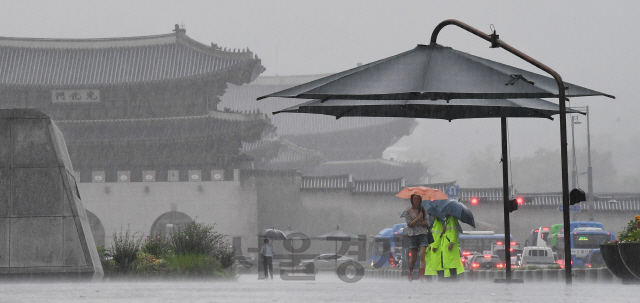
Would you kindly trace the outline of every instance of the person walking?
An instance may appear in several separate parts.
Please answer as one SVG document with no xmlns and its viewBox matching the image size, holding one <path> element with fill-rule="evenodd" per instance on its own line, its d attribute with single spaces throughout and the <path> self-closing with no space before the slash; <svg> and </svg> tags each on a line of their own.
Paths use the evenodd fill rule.
<svg viewBox="0 0 640 303">
<path fill-rule="evenodd" d="M 428 265 L 429 269 L 429 273 L 437 273 L 438 277 L 443 277 L 444 275 L 442 263 L 441 240 L 444 229 L 443 223 L 441 220 L 434 216 L 434 221 L 431 230 L 433 236 L 434 242 L 430 244 L 428 254 L 429 252 L 429 263 Z"/>
<path fill-rule="evenodd" d="M 260 252 L 262 257 L 264 269 L 265 280 L 269 280 L 269 276 L 273 281 L 273 267 L 272 263 L 273 253 L 273 248 L 268 239 L 264 238 L 264 243 L 261 248 L 261 252 Z"/>
<path fill-rule="evenodd" d="M 461 230 L 458 219 L 452 216 L 447 216 L 445 220 L 444 231 L 441 241 L 442 259 L 442 267 L 445 272 L 448 271 L 452 280 L 456 280 L 458 274 L 464 273 L 464 268 L 462 264 L 459 248 L 459 233 Z"/>
<path fill-rule="evenodd" d="M 420 267 L 420 280 L 424 282 L 425 264 L 425 254 L 427 246 L 429 246 L 428 235 L 429 231 L 428 227 L 428 223 L 425 219 L 425 213 L 424 209 L 421 205 L 422 201 L 422 196 L 413 194 L 411 197 L 411 202 L 412 206 L 406 210 L 406 217 L 407 227 L 404 232 L 408 235 L 410 258 L 408 266 L 409 270 L 408 278 L 409 282 L 413 280 L 413 271 L 416 261 L 418 258 L 418 251 L 419 249 Z"/>
</svg>

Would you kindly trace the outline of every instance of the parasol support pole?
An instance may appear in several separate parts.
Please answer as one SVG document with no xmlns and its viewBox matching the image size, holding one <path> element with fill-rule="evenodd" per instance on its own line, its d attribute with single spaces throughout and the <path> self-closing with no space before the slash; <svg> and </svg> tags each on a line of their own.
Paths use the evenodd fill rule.
<svg viewBox="0 0 640 303">
<path fill-rule="evenodd" d="M 564 244 L 565 274 L 566 284 L 572 284 L 571 265 L 570 227 L 569 206 L 568 164 L 566 112 L 565 95 L 565 88 L 561 76 L 553 70 L 540 62 L 512 47 L 498 38 L 494 31 L 493 35 L 488 35 L 475 28 L 455 19 L 448 19 L 437 25 L 433 31 L 430 43 L 435 44 L 439 33 L 446 25 L 455 25 L 491 43 L 493 47 L 500 47 L 531 64 L 548 73 L 556 80 L 559 92 L 558 91 L 560 118 L 560 125 L 562 180 L 562 194 L 564 237 Z M 508 222 L 508 215 L 504 220 Z"/>
<path fill-rule="evenodd" d="M 509 200 L 508 166 L 508 146 L 507 121 L 507 117 L 501 117 L 501 130 L 502 152 L 503 185 L 503 191 L 504 201 L 503 205 L 504 213 L 504 244 L 505 266 L 505 278 L 507 283 L 511 282 L 512 278 L 511 263 L 511 257 L 510 250 L 511 246 L 510 229 L 510 215 L 508 206 Z"/>
</svg>

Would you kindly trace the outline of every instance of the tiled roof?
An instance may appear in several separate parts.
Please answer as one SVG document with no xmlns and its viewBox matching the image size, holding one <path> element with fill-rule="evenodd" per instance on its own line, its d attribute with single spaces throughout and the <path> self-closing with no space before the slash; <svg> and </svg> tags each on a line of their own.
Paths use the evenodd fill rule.
<svg viewBox="0 0 640 303">
<path fill-rule="evenodd" d="M 317 177 L 309 176 L 303 176 L 302 178 L 301 189 L 348 189 L 352 188 L 353 184 L 352 185 L 353 180 L 351 176 L 347 174 L 348 175 L 326 176 L 315 176 Z"/>
<path fill-rule="evenodd" d="M 141 119 L 81 120 L 54 121 L 63 133 L 66 142 L 92 142 L 115 141 L 119 142 L 138 141 L 165 141 L 170 139 L 183 140 L 190 138 L 217 136 L 224 134 L 236 136 L 241 140 L 250 142 L 259 139 L 265 127 L 270 127 L 265 119 L 258 119 L 250 121 L 234 120 L 226 120 L 211 116 L 195 116 L 193 117 L 153 118 Z"/>
<path fill-rule="evenodd" d="M 278 130 L 278 134 L 283 136 L 344 131 L 348 129 L 356 129 L 388 123 L 392 121 L 403 120 L 408 124 L 412 123 L 414 119 L 395 118 L 347 117 L 336 120 L 334 116 L 284 113 L 272 115 L 273 112 L 302 103 L 304 100 L 281 98 L 270 98 L 266 100 L 256 101 L 257 97 L 268 94 L 320 78 L 327 75 L 310 75 L 306 76 L 260 76 L 252 83 L 240 86 L 230 85 L 218 105 L 219 110 L 228 109 L 236 111 L 246 111 L 258 108 L 262 112 L 267 113 Z"/>
<path fill-rule="evenodd" d="M 232 78 L 230 82 L 240 84 L 249 82 L 264 70 L 259 61 L 250 51 L 222 51 L 216 45 L 208 46 L 204 45 L 187 37 L 183 30 L 179 29 L 173 34 L 139 37 L 104 39 L 41 39 L 0 37 L 0 85 L 19 86 L 84 87 L 93 86 L 160 82 L 178 79 L 199 78 L 231 71 L 241 75 Z"/>
<path fill-rule="evenodd" d="M 397 194 L 401 189 L 405 187 L 405 181 L 402 177 L 398 179 L 386 180 L 357 180 L 354 184 L 353 193 L 388 193 Z"/>
<path fill-rule="evenodd" d="M 386 180 L 356 180 L 349 174 L 343 174 L 345 175 L 323 176 L 302 176 L 301 189 L 304 190 L 349 190 L 354 193 L 394 194 L 398 193 L 400 189 L 404 187 L 406 183 L 403 178 Z"/>
<path fill-rule="evenodd" d="M 357 179 L 365 179 L 374 176 L 380 179 L 397 179 L 403 177 L 409 182 L 413 183 L 421 181 L 419 180 L 426 176 L 427 168 L 425 165 L 419 162 L 402 162 L 383 159 L 368 159 L 364 160 L 330 161 L 322 163 L 310 171 L 305 171 L 303 175 L 310 176 L 324 176 L 331 175 L 350 174 Z"/>
<path fill-rule="evenodd" d="M 460 198 L 467 199 L 473 197 L 482 198 L 490 200 L 499 200 L 503 199 L 503 187 L 497 188 L 460 188 Z M 509 193 L 513 193 L 513 188 L 511 188 Z"/>
</svg>

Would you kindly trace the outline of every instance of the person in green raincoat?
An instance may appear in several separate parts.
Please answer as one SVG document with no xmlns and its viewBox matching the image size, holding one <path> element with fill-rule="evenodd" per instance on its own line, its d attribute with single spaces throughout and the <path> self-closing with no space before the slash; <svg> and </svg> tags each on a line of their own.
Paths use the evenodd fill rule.
<svg viewBox="0 0 640 303">
<path fill-rule="evenodd" d="M 443 271 L 442 262 L 442 256 L 440 247 L 441 241 L 441 237 L 444 231 L 443 222 L 436 217 L 435 216 L 433 224 L 431 229 L 434 240 L 434 242 L 430 244 L 429 248 L 425 257 L 425 263 L 427 266 L 425 272 L 425 276 L 428 272 L 430 273 Z"/>
<path fill-rule="evenodd" d="M 456 279 L 456 276 L 464 272 L 464 268 L 462 264 L 459 248 L 459 239 L 458 235 L 461 228 L 459 224 L 458 219 L 452 216 L 446 216 L 444 224 L 444 232 L 441 237 L 440 247 L 442 254 L 442 266 L 443 274 L 450 273 L 451 279 Z"/>
<path fill-rule="evenodd" d="M 425 255 L 424 264 L 426 265 L 425 267 L 425 271 L 424 275 L 427 276 L 433 276 L 437 275 L 437 271 L 436 270 L 432 270 L 430 265 L 431 261 L 431 245 L 427 247 Z M 438 236 L 440 235 L 439 233 Z"/>
</svg>

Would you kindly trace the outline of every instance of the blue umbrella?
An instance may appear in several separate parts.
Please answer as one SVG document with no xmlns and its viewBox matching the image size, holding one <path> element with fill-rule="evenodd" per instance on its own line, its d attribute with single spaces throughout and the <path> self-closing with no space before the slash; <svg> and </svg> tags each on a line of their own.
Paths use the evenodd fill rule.
<svg viewBox="0 0 640 303">
<path fill-rule="evenodd" d="M 424 201 L 423 200 L 422 205 L 425 209 L 427 214 L 429 215 L 429 225 L 432 226 L 434 222 L 434 217 L 436 217 L 442 221 L 446 220 L 445 219 L 445 214 L 444 214 L 437 210 L 437 208 L 429 203 L 429 201 Z M 404 210 L 400 216 L 401 218 L 406 217 L 406 214 L 407 210 Z M 445 200 L 435 200 L 438 201 L 447 201 Z"/>
<path fill-rule="evenodd" d="M 464 223 L 468 224 L 475 228 L 475 222 L 474 217 L 471 211 L 463 204 L 456 200 L 450 199 L 445 202 L 438 203 L 438 206 L 436 206 L 436 209 L 445 215 L 450 215 L 456 218 Z M 441 199 L 437 201 L 442 201 Z"/>
<path fill-rule="evenodd" d="M 432 217 L 436 217 L 442 221 L 446 220 L 445 219 L 445 214 L 441 213 L 436 207 L 429 203 L 430 201 L 423 201 L 422 204 L 428 214 Z M 433 225 L 433 220 L 430 220 L 430 224 Z"/>
</svg>

